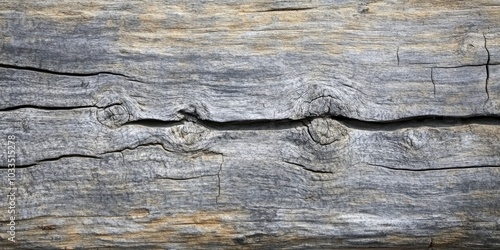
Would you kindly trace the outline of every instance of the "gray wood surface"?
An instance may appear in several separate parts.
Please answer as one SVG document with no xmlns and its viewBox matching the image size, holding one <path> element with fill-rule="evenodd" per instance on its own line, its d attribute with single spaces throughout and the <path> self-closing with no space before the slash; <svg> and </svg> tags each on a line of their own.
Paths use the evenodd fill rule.
<svg viewBox="0 0 500 250">
<path fill-rule="evenodd" d="M 500 2 L 492 0 L 476 1 L 355 1 L 351 0 L 267 1 L 244 0 L 200 1 L 74 1 L 24 1 L 0 0 L 0 92 L 1 170 L 0 249 L 84 249 L 105 247 L 139 249 L 330 249 L 335 248 L 500 249 Z M 9 193 L 15 190 L 15 244 L 9 240 Z M 12 190 L 8 178 L 9 148 L 15 142 L 16 176 Z"/>
</svg>

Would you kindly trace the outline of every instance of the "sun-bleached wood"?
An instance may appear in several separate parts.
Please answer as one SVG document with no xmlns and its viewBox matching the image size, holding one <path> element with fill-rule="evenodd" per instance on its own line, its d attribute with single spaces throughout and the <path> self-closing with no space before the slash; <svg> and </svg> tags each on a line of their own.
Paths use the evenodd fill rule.
<svg viewBox="0 0 500 250">
<path fill-rule="evenodd" d="M 7 226 L 10 220 L 6 200 L 1 218 L 0 249 L 58 248 L 65 249 L 109 247 L 139 249 L 288 249 L 376 248 L 493 249 L 500 248 L 500 4 L 495 1 L 340 1 L 324 0 L 302 1 L 115 1 L 6 1 L 0 2 L 0 122 L 2 151 L 0 165 L 7 174 L 7 135 L 16 136 L 16 245 L 8 241 Z M 5 197 L 10 191 L 6 174 L 1 181 L 0 193 Z"/>
</svg>

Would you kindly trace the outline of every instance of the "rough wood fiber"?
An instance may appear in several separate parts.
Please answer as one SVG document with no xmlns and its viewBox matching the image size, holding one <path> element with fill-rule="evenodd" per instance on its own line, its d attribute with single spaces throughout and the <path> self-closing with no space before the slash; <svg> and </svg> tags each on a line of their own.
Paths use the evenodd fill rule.
<svg viewBox="0 0 500 250">
<path fill-rule="evenodd" d="M 7 168 L 7 135 L 16 135 L 16 244 L 8 241 L 8 195 L 10 189 L 5 168 L 0 188 L 4 203 L 1 215 L 0 249 L 58 248 L 63 249 L 106 247 L 140 249 L 241 249 L 377 248 L 500 249 L 500 3 L 496 1 L 420 1 L 402 0 L 380 1 L 325 0 L 299 1 L 159 1 L 24 1 L 4 0 L 0 2 L 0 122 L 2 151 L 0 167 Z"/>
</svg>

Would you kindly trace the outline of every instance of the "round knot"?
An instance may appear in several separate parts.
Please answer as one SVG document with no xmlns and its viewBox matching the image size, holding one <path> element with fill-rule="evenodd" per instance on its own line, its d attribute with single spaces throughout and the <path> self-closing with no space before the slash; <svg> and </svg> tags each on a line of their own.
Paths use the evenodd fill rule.
<svg viewBox="0 0 500 250">
<path fill-rule="evenodd" d="M 332 119 L 326 118 L 317 118 L 312 120 L 308 129 L 309 133 L 314 141 L 322 145 L 327 145 L 339 140 L 343 139 L 348 133 L 347 129 L 340 123 Z"/>
<path fill-rule="evenodd" d="M 170 138 L 172 145 L 182 151 L 191 151 L 203 149 L 209 142 L 210 140 L 208 139 L 210 132 L 208 129 L 194 122 L 187 121 L 180 126 L 176 126 L 172 128 L 171 133 L 172 136 Z"/>
<path fill-rule="evenodd" d="M 121 125 L 129 121 L 130 114 L 126 107 L 122 105 L 116 104 L 117 105 L 112 105 L 102 109 L 99 109 L 97 113 L 97 118 L 100 123 L 109 127 L 116 127 Z"/>
</svg>

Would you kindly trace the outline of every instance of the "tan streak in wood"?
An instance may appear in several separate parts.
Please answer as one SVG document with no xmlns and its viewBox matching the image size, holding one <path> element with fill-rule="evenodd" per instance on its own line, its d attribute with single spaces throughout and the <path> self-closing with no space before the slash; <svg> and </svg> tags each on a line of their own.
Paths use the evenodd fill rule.
<svg viewBox="0 0 500 250">
<path fill-rule="evenodd" d="M 40 242 L 45 242 L 50 246 L 66 249 L 74 249 L 79 247 L 92 246 L 96 245 L 96 240 L 115 242 L 117 236 L 129 243 L 130 242 L 168 243 L 170 239 L 188 239 L 184 243 L 190 246 L 197 247 L 213 243 L 225 244 L 229 245 L 233 244 L 232 239 L 239 234 L 234 227 L 234 221 L 244 221 L 249 220 L 248 215 L 241 211 L 199 211 L 191 213 L 177 213 L 174 215 L 152 220 L 147 222 L 142 222 L 150 216 L 148 209 L 132 209 L 129 214 L 131 220 L 135 220 L 141 230 L 130 229 L 129 232 L 122 234 L 117 234 L 107 230 L 111 229 L 105 226 L 97 227 L 94 225 L 90 228 L 85 227 L 84 218 L 62 218 L 55 220 L 48 218 L 44 218 L 33 221 L 33 225 L 56 225 L 55 230 L 43 230 L 35 226 L 30 230 L 22 233 L 30 236 L 32 240 L 38 238 Z M 50 240 L 53 235 L 61 236 L 58 240 Z M 122 220 L 122 218 L 117 217 L 116 220 Z M 108 218 L 113 221 L 116 219 Z"/>
<path fill-rule="evenodd" d="M 86 1 L 82 2 L 70 2 L 54 4 L 40 4 L 41 2 L 28 4 L 25 11 L 28 16 L 39 18 L 47 19 L 55 22 L 62 23 L 72 26 L 71 24 L 76 25 L 82 22 L 86 22 L 91 21 L 100 13 L 104 6 L 103 2 L 95 1 Z"/>
<path fill-rule="evenodd" d="M 468 125 L 467 128 L 471 131 L 469 131 L 471 135 L 477 138 L 486 138 L 499 140 L 497 145 L 500 145 L 500 126 L 489 125 L 475 124 L 473 125 Z"/>
<path fill-rule="evenodd" d="M 460 245 L 461 242 L 466 241 L 466 236 L 464 230 L 464 229 L 457 227 L 452 229 L 443 231 L 432 237 L 432 246 L 435 247 L 443 247 L 456 245 Z"/>
<path fill-rule="evenodd" d="M 183 47 L 202 46 L 208 49 L 214 49 L 223 45 L 225 50 L 232 50 L 237 51 L 241 49 L 241 43 L 246 44 L 245 48 L 259 52 L 271 50 L 284 51 L 295 51 L 303 49 L 299 44 L 303 37 L 302 33 L 295 30 L 304 26 L 314 13 L 307 11 L 285 11 L 239 14 L 234 6 L 222 6 L 208 5 L 199 13 L 179 12 L 182 10 L 159 4 L 153 7 L 146 7 L 138 16 L 140 27 L 127 27 L 123 21 L 120 30 L 120 38 L 118 44 L 122 50 L 132 52 L 143 52 L 148 49 L 153 49 L 157 52 L 166 53 L 172 47 Z M 168 20 L 166 13 L 180 13 L 185 18 L 180 21 L 179 27 L 164 27 Z M 218 40 L 216 44 L 206 40 L 205 35 L 208 31 L 215 32 Z M 215 21 L 209 23 L 201 23 L 202 19 L 216 17 Z M 248 40 L 245 36 L 249 32 L 254 32 L 256 35 Z M 126 15 L 125 19 L 133 18 L 133 15 Z M 264 28 L 273 24 L 273 28 Z"/>
<path fill-rule="evenodd" d="M 237 231 L 233 227 L 227 220 L 243 220 L 248 217 L 241 211 L 229 211 L 225 212 L 215 211 L 197 211 L 199 212 L 181 214 L 179 213 L 173 216 L 168 216 L 147 222 L 143 226 L 143 230 L 122 234 L 118 236 L 131 242 L 153 242 L 162 243 L 169 242 L 169 240 L 177 238 L 181 239 L 187 237 L 190 239 L 185 244 L 198 247 L 212 243 L 225 244 L 233 244 L 231 239 L 237 235 Z M 100 235 L 98 239 L 112 241 L 116 240 L 117 235 Z M 184 230 L 188 230 L 196 233 L 189 233 Z"/>
<path fill-rule="evenodd" d="M 29 235 L 29 240 L 33 240 L 37 239 L 40 243 L 45 241 L 51 246 L 56 247 L 64 249 L 74 249 L 78 247 L 85 246 L 88 239 L 84 239 L 87 237 L 81 235 L 82 223 L 76 218 L 63 218 L 54 220 L 49 218 L 42 218 L 31 221 L 33 225 L 42 225 L 29 231 L 23 232 L 25 235 Z M 45 230 L 42 228 L 46 228 L 46 225 L 50 225 L 50 228 L 55 228 L 52 230 Z M 58 236 L 56 241 L 55 239 L 54 236 Z"/>
</svg>

